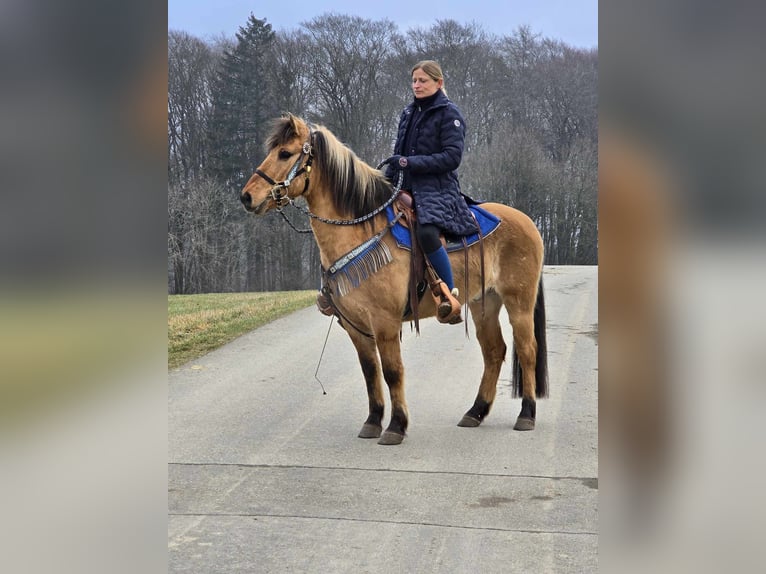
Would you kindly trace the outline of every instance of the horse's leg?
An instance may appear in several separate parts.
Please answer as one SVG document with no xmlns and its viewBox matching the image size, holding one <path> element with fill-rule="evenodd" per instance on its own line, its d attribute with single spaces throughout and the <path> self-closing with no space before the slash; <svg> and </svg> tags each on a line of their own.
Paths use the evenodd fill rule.
<svg viewBox="0 0 766 574">
<path fill-rule="evenodd" d="M 382 435 L 378 443 L 384 445 L 396 445 L 401 443 L 405 437 L 409 419 L 404 386 L 404 371 L 401 354 L 398 332 L 388 338 L 378 334 L 377 343 L 382 364 L 383 376 L 388 386 L 391 400 L 391 417 L 389 425 Z"/>
<path fill-rule="evenodd" d="M 503 338 L 499 322 L 499 313 L 502 303 L 500 297 L 493 291 L 489 291 L 485 296 L 485 303 L 484 314 L 482 318 L 481 302 L 469 302 L 471 312 L 476 328 L 476 335 L 481 347 L 484 363 L 484 369 L 478 392 L 473 405 L 465 414 L 457 425 L 463 427 L 477 427 L 489 413 L 496 395 L 497 383 L 506 353 L 507 347 Z"/>
<path fill-rule="evenodd" d="M 514 378 L 521 376 L 522 398 L 522 405 L 520 413 L 514 426 L 514 430 L 533 430 L 535 426 L 536 410 L 536 374 L 535 370 L 537 350 L 537 344 L 534 332 L 534 300 L 530 306 L 525 305 L 519 308 L 518 301 L 514 298 L 513 304 L 506 299 L 506 305 L 513 330 L 514 344 L 514 364 L 521 368 L 514 368 Z M 514 385 L 518 385 L 518 381 L 514 381 Z"/>
<path fill-rule="evenodd" d="M 374 340 L 359 335 L 351 337 L 357 352 L 366 385 L 369 404 L 369 414 L 358 436 L 362 438 L 379 438 L 382 431 L 382 419 L 385 407 L 382 389 L 381 372 L 377 351 Z"/>
</svg>

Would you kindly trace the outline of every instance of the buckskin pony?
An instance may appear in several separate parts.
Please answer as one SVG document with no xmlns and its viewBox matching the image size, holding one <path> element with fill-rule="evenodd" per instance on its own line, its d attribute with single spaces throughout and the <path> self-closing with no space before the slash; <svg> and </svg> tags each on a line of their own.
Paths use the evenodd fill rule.
<svg viewBox="0 0 766 574">
<path fill-rule="evenodd" d="M 386 445 L 400 444 L 407 433 L 409 415 L 405 394 L 405 379 L 400 347 L 402 322 L 411 319 L 409 299 L 410 251 L 398 247 L 385 209 L 399 190 L 380 171 L 364 163 L 325 127 L 312 125 L 289 113 L 274 121 L 266 146 L 267 156 L 244 187 L 240 198 L 246 210 L 260 216 L 274 209 L 280 210 L 301 195 L 305 200 L 312 230 L 320 252 L 326 292 L 339 321 L 354 344 L 365 380 L 369 401 L 368 416 L 358 436 L 362 438 L 379 438 L 378 443 Z M 505 306 L 513 332 L 513 396 L 523 398 L 514 430 L 533 430 L 536 418 L 536 400 L 547 396 L 547 360 L 545 336 L 545 310 L 542 279 L 543 243 L 539 232 L 530 218 L 514 208 L 496 203 L 481 203 L 481 207 L 501 221 L 495 230 L 483 240 L 482 248 L 477 244 L 467 247 L 467 261 L 461 252 L 450 253 L 456 286 L 469 285 L 459 295 L 460 304 L 469 306 L 483 355 L 484 368 L 475 402 L 458 423 L 462 427 L 477 427 L 489 413 L 496 395 L 497 382 L 507 351 L 499 320 L 500 309 Z M 437 308 L 430 295 L 419 302 L 419 317 L 434 317 Z M 382 381 L 388 385 L 392 414 L 385 432 L 382 427 L 385 407 Z"/>
</svg>

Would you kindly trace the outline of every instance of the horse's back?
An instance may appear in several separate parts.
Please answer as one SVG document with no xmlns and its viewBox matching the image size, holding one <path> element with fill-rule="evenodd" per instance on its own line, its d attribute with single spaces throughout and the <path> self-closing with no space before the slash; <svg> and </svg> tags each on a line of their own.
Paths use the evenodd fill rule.
<svg viewBox="0 0 766 574">
<path fill-rule="evenodd" d="M 523 308 L 533 308 L 537 295 L 538 285 L 542 274 L 544 258 L 544 244 L 539 231 L 529 216 L 519 210 L 509 206 L 497 203 L 482 203 L 481 207 L 499 218 L 501 222 L 497 229 L 486 237 L 484 247 L 486 271 L 486 287 L 492 289 L 502 296 L 518 303 L 523 302 Z"/>
<path fill-rule="evenodd" d="M 482 208 L 501 219 L 502 222 L 498 229 L 500 233 L 500 237 L 507 241 L 513 242 L 517 247 L 526 250 L 531 250 L 537 253 L 542 257 L 543 247 L 543 241 L 540 233 L 537 227 L 530 217 L 523 212 L 515 208 L 499 203 L 488 202 L 480 204 Z"/>
</svg>

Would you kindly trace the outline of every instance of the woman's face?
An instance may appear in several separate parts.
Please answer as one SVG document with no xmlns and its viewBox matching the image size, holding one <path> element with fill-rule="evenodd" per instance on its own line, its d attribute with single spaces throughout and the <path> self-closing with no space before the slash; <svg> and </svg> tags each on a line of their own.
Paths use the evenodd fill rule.
<svg viewBox="0 0 766 574">
<path fill-rule="evenodd" d="M 421 69 L 416 69 L 412 74 L 412 86 L 413 92 L 416 98 L 426 98 L 436 93 L 443 86 L 443 80 L 434 80 Z"/>
</svg>

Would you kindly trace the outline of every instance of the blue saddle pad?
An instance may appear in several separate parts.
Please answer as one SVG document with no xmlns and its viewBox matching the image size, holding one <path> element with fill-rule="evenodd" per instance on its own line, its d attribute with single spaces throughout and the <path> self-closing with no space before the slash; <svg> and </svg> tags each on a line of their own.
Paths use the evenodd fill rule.
<svg viewBox="0 0 766 574">
<path fill-rule="evenodd" d="M 483 237 L 487 236 L 495 230 L 500 224 L 501 220 L 494 215 L 474 204 L 469 204 L 469 208 L 473 213 L 479 225 Z M 398 247 L 408 250 L 412 248 L 410 233 L 409 229 L 405 227 L 398 221 L 392 228 L 392 233 L 397 243 Z M 462 250 L 464 246 L 461 237 L 445 236 L 447 244 L 447 252 Z M 476 233 L 465 237 L 467 246 L 469 246 L 479 241 L 479 234 Z M 393 209 L 390 205 L 386 210 L 389 223 L 396 218 Z"/>
</svg>

